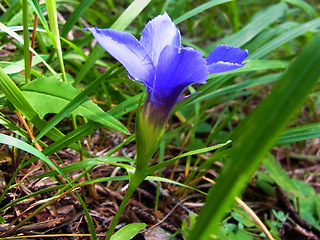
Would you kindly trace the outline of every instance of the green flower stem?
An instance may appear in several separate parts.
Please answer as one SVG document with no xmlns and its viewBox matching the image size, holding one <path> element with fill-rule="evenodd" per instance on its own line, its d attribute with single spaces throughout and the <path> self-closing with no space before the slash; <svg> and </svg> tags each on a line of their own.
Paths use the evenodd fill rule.
<svg viewBox="0 0 320 240">
<path fill-rule="evenodd" d="M 143 181 L 146 177 L 147 176 L 146 171 L 136 169 L 131 177 L 129 173 L 129 184 L 125 195 L 119 207 L 117 212 L 114 217 L 108 230 L 105 240 L 110 240 L 110 239 L 117 224 L 127 204 L 131 197 L 138 187 Z"/>
</svg>

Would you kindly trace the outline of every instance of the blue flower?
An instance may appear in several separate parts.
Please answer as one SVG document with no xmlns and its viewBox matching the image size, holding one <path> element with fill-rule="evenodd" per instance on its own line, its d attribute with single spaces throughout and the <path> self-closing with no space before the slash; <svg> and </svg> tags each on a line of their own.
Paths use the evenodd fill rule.
<svg viewBox="0 0 320 240">
<path fill-rule="evenodd" d="M 248 56 L 248 51 L 225 45 L 219 45 L 204 59 L 202 53 L 190 47 L 182 47 L 180 33 L 178 29 L 171 20 L 166 12 L 149 21 L 143 30 L 142 35 L 139 42 L 131 33 L 122 32 L 111 29 L 99 29 L 95 27 L 88 28 L 102 47 L 125 67 L 130 77 L 144 84 L 146 88 L 147 94 L 146 100 L 142 108 L 138 108 L 136 120 L 136 130 L 137 162 L 136 170 L 144 169 L 158 148 L 161 141 L 168 118 L 176 103 L 181 99 L 180 94 L 191 84 L 196 83 L 205 84 L 209 74 L 225 72 L 239 68 L 246 64 L 242 62 Z"/>
<path fill-rule="evenodd" d="M 149 21 L 143 30 L 142 35 L 139 42 L 131 33 L 122 32 L 111 29 L 99 29 L 95 27 L 88 28 L 92 33 L 100 45 L 111 55 L 115 58 L 126 68 L 129 75 L 137 81 L 141 82 L 145 85 L 147 92 L 147 98 L 142 110 L 142 114 L 148 114 L 148 118 L 156 124 L 163 125 L 167 122 L 170 113 L 175 105 L 180 99 L 180 94 L 191 84 L 196 83 L 205 84 L 209 74 L 225 72 L 239 68 L 245 65 L 242 61 L 248 56 L 248 51 L 225 45 L 219 45 L 204 59 L 202 53 L 190 47 L 182 47 L 180 33 L 178 29 L 171 20 L 166 12 Z"/>
</svg>

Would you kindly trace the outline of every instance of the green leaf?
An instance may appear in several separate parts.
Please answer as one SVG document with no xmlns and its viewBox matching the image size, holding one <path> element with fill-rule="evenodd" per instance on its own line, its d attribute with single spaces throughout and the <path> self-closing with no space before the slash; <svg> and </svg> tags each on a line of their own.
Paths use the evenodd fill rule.
<svg viewBox="0 0 320 240">
<path fill-rule="evenodd" d="M 111 236 L 110 240 L 127 240 L 131 239 L 135 236 L 143 229 L 147 226 L 146 225 L 145 223 L 132 223 L 123 227 Z"/>
<path fill-rule="evenodd" d="M 258 167 L 262 159 L 268 151 L 274 144 L 291 117 L 302 103 L 320 76 L 320 68 L 318 67 L 320 60 L 320 53 L 319 49 L 320 41 L 320 35 L 317 35 L 314 40 L 307 45 L 291 65 L 288 70 L 275 85 L 270 93 L 235 129 L 232 134 L 233 145 L 231 155 L 231 161 L 227 162 L 215 184 L 210 190 L 204 207 L 202 208 L 198 217 L 196 225 L 191 233 L 190 240 L 204 240 L 208 239 L 210 234 L 214 233 L 223 216 L 229 211 L 235 197 L 243 190 L 247 183 Z"/>
<path fill-rule="evenodd" d="M 81 93 L 80 89 L 74 88 L 70 83 L 60 82 L 55 75 L 49 78 L 41 77 L 35 80 L 28 84 L 22 86 L 21 89 L 23 94 L 37 111 L 40 117 L 43 118 L 45 114 L 50 113 L 58 113 L 71 101 L 79 94 Z M 105 126 L 107 126 L 122 132 L 127 133 L 126 128 L 119 122 L 109 114 L 105 112 L 88 98 L 86 98 L 72 113 L 100 123 Z"/>
</svg>

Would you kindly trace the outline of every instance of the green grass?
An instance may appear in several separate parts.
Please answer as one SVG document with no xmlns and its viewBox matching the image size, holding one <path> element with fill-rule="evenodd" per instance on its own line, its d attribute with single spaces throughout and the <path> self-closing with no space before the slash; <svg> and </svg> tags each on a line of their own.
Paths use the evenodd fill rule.
<svg viewBox="0 0 320 240">
<path fill-rule="evenodd" d="M 47 207 L 60 208 L 66 198 L 68 204 L 77 202 L 86 217 L 77 233 L 90 235 L 95 240 L 108 229 L 110 222 L 95 215 L 99 206 L 111 201 L 109 195 L 99 192 L 101 199 L 95 197 L 95 189 L 106 188 L 119 196 L 121 187 L 125 185 L 134 166 L 135 141 L 134 128 L 135 113 L 140 101 L 144 99 L 144 87 L 128 78 L 124 68 L 95 42 L 90 32 L 81 30 L 89 26 L 107 27 L 133 33 L 138 39 L 146 22 L 166 10 L 181 31 L 183 44 L 201 50 L 206 57 L 218 43 L 249 49 L 246 67 L 230 72 L 210 75 L 206 85 L 193 85 L 187 91 L 196 94 L 175 106 L 159 151 L 150 162 L 154 165 L 146 170 L 151 176 L 140 188 L 146 187 L 149 180 L 157 184 L 157 189 L 153 192 L 146 188 L 155 199 L 151 203 L 141 198 L 150 211 L 154 208 L 166 215 L 162 204 L 163 190 L 170 191 L 169 208 L 195 194 L 194 203 L 205 203 L 202 209 L 190 208 L 189 214 L 180 209 L 184 221 L 178 222 L 176 233 L 165 230 L 178 239 L 264 239 L 261 231 L 249 216 L 235 205 L 234 198 L 245 192 L 243 199 L 250 200 L 250 189 L 278 199 L 276 188 L 281 186 L 299 217 L 307 222 L 309 233 L 318 234 L 320 230 L 319 187 L 311 187 L 320 177 L 308 169 L 319 164 L 314 150 L 319 133 L 319 68 L 320 20 L 318 2 L 297 0 L 275 1 L 190 1 L 186 0 L 84 1 L 26 1 L 8 0 L 0 3 L 0 87 L 1 126 L 0 131 L 1 152 L 12 161 L 9 169 L 0 167 L 5 173 L 5 186 L 1 191 L 1 222 L 15 225 L 5 236 L 16 236 L 24 226 L 32 226 Z M 292 212 L 275 205 L 258 215 L 277 240 L 291 233 L 288 229 Z M 115 240 L 129 234 L 127 238 L 135 235 L 146 226 L 133 224 L 113 236 Z M 24 201 L 41 201 L 34 205 L 31 213 L 20 218 L 16 210 Z M 54 184 L 46 189 L 33 189 L 33 182 L 51 177 Z M 32 27 L 36 13 L 39 19 L 37 26 L 35 48 L 30 50 Z M 38 163 L 41 170 L 23 178 L 26 169 L 33 169 Z M 97 172 L 102 163 L 108 170 L 108 175 L 100 176 Z M 22 114 L 32 133 L 27 133 L 18 112 Z M 292 173 L 295 168 L 306 169 L 301 175 Z M 287 150 L 286 162 L 277 156 Z M 218 183 L 212 188 L 208 186 L 208 178 Z M 109 150 L 105 158 L 99 155 L 104 148 Z M 31 187 L 29 194 L 21 190 L 23 186 Z M 110 217 L 114 215 L 115 208 L 105 214 Z M 191 212 L 199 214 L 194 221 Z M 33 55 L 32 67 L 30 63 L 30 51 Z M 75 154 L 63 155 L 72 149 Z M 287 166 L 288 175 L 280 166 Z M 40 150 L 31 137 L 42 146 Z M 304 179 L 312 179 L 309 186 Z M 9 197 L 17 193 L 14 200 Z M 217 171 L 217 179 L 212 176 Z"/>
</svg>

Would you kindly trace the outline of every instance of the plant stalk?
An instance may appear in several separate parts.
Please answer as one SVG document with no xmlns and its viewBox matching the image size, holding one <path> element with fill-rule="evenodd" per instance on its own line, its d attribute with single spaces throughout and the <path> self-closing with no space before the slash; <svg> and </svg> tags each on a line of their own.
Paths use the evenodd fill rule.
<svg viewBox="0 0 320 240">
<path fill-rule="evenodd" d="M 108 230 L 105 240 L 110 240 L 110 239 L 117 224 L 125 208 L 131 197 L 141 183 L 142 183 L 146 176 L 145 171 L 141 170 L 140 171 L 136 169 L 134 173 L 131 177 L 129 175 L 129 183 L 126 194 L 124 196 L 123 200 L 122 200 L 117 212 L 114 217 Z"/>
</svg>

